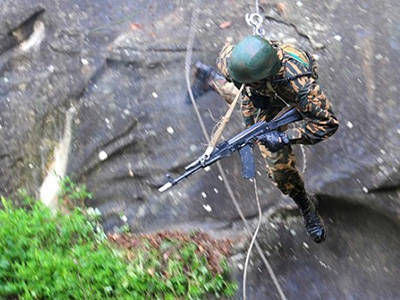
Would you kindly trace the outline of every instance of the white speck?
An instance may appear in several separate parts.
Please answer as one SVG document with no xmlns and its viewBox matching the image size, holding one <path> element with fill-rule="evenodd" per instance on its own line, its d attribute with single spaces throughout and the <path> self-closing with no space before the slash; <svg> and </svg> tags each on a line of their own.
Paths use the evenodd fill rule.
<svg viewBox="0 0 400 300">
<path fill-rule="evenodd" d="M 156 92 L 152 92 L 153 99 L 154 98 L 158 98 L 158 94 Z"/>
<path fill-rule="evenodd" d="M 309 245 L 305 242 L 303 242 L 303 246 L 307 249 L 309 249 Z"/>
<path fill-rule="evenodd" d="M 172 127 L 168 127 L 167 130 L 168 133 L 172 135 L 173 133 L 174 135 L 174 129 Z"/>
<path fill-rule="evenodd" d="M 261 176 L 262 175 L 260 171 L 257 171 L 257 175 Z"/>
<path fill-rule="evenodd" d="M 28 165 L 30 169 L 33 169 L 34 167 L 32 163 L 29 163 Z"/>
<path fill-rule="evenodd" d="M 49 65 L 51 66 L 48 66 L 48 70 L 51 74 L 52 73 L 55 71 L 55 67 L 53 65 Z"/>
<path fill-rule="evenodd" d="M 380 157 L 378 157 L 377 160 L 378 163 L 380 164 L 384 163 L 384 160 Z"/>
<path fill-rule="evenodd" d="M 290 232 L 292 236 L 296 236 L 296 231 L 292 229 L 290 229 Z"/>
<path fill-rule="evenodd" d="M 207 23 L 205 23 L 205 26 L 209 28 L 210 26 L 211 28 L 211 24 Z"/>
<path fill-rule="evenodd" d="M 343 38 L 339 35 L 335 35 L 334 38 L 336 40 L 340 42 L 342 39 Z"/>
<path fill-rule="evenodd" d="M 315 26 L 315 30 L 319 31 L 323 31 L 324 29 L 322 25 L 321 27 L 321 25 L 317 23 Z"/>
<path fill-rule="evenodd" d="M 212 210 L 211 206 L 207 204 L 208 205 L 203 205 L 203 207 L 207 212 L 211 212 Z"/>
<path fill-rule="evenodd" d="M 400 129 L 397 129 L 397 133 L 400 134 Z"/>
<path fill-rule="evenodd" d="M 211 169 L 211 167 L 209 166 L 205 167 L 204 170 L 205 172 L 209 172 Z"/>
<path fill-rule="evenodd" d="M 3 79 L 6 84 L 9 80 L 8 79 L 8 78 L 4 77 L 4 79 Z"/>
<path fill-rule="evenodd" d="M 99 159 L 102 161 L 106 160 L 108 157 L 107 153 L 104 151 L 100 151 L 98 155 Z"/>
<path fill-rule="evenodd" d="M 277 227 L 274 223 L 270 222 L 270 226 L 274 229 L 275 229 L 276 231 Z"/>
<path fill-rule="evenodd" d="M 298 7 L 302 7 L 303 5 L 304 4 L 300 1 L 297 1 L 296 4 Z"/>
<path fill-rule="evenodd" d="M 196 151 L 198 147 L 194 144 L 191 144 L 190 147 L 190 151 L 195 152 Z"/>
<path fill-rule="evenodd" d="M 243 265 L 242 264 L 238 264 L 238 266 L 239 270 L 243 270 Z"/>
<path fill-rule="evenodd" d="M 386 151 L 384 149 L 380 149 L 380 153 L 384 155 L 386 154 Z"/>
<path fill-rule="evenodd" d="M 322 267 L 327 268 L 329 267 L 324 263 L 321 261 L 318 262 L 322 265 L 320 266 L 324 266 Z"/>
<path fill-rule="evenodd" d="M 318 61 L 320 58 L 320 56 L 316 54 L 313 54 L 313 56 L 314 60 Z"/>
<path fill-rule="evenodd" d="M 214 188 L 214 191 L 217 195 L 219 192 L 217 188 Z"/>
<path fill-rule="evenodd" d="M 101 216 L 101 213 L 99 209 L 97 208 L 89 207 L 86 211 L 87 214 L 91 216 Z"/>
<path fill-rule="evenodd" d="M 134 174 L 132 169 L 130 167 L 128 171 L 130 177 L 134 177 Z"/>
<path fill-rule="evenodd" d="M 129 115 L 130 113 L 131 112 L 127 109 L 126 108 L 123 112 L 124 114 Z"/>
<path fill-rule="evenodd" d="M 105 118 L 105 121 L 108 125 L 110 122 L 111 121 L 107 118 Z"/>
<path fill-rule="evenodd" d="M 364 186 L 362 189 L 364 193 L 368 193 L 368 188 Z"/>
<path fill-rule="evenodd" d="M 218 179 L 221 181 L 223 181 L 223 179 L 221 175 L 218 175 Z"/>
<path fill-rule="evenodd" d="M 379 61 L 382 60 L 383 56 L 381 54 L 377 54 L 375 57 L 375 59 Z"/>
<path fill-rule="evenodd" d="M 82 58 L 81 61 L 82 65 L 88 65 L 89 63 L 90 62 L 86 59 Z"/>
<path fill-rule="evenodd" d="M 360 50 L 360 46 L 356 45 L 355 45 L 352 47 L 356 50 Z"/>
<path fill-rule="evenodd" d="M 207 194 L 204 192 L 202 192 L 201 195 L 203 198 L 207 198 Z"/>
<path fill-rule="evenodd" d="M 123 215 L 119 218 L 122 220 L 122 221 L 126 223 L 128 219 L 127 220 L 127 216 Z"/>
<path fill-rule="evenodd" d="M 353 126 L 352 122 L 348 121 L 346 124 L 347 127 L 351 129 L 353 128 Z"/>
</svg>

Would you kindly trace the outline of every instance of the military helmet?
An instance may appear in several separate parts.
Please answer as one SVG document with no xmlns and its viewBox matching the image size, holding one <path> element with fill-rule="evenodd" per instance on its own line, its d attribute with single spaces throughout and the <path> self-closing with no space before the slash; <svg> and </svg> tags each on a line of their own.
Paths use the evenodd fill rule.
<svg viewBox="0 0 400 300">
<path fill-rule="evenodd" d="M 277 74 L 281 66 L 281 63 L 276 51 L 268 41 L 258 36 L 253 35 L 245 38 L 234 47 L 231 55 L 227 62 L 229 75 L 235 81 L 241 83 L 250 83 L 258 81 Z"/>
</svg>

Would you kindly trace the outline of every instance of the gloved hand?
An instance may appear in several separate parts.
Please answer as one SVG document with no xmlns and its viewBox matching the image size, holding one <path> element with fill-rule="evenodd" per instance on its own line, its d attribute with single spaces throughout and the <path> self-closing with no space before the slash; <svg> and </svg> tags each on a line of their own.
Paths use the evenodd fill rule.
<svg viewBox="0 0 400 300">
<path fill-rule="evenodd" d="M 272 152 L 276 152 L 281 149 L 286 145 L 290 143 L 288 136 L 283 132 L 276 131 L 273 131 L 266 133 L 258 137 L 258 141 L 265 146 L 268 150 Z"/>
</svg>

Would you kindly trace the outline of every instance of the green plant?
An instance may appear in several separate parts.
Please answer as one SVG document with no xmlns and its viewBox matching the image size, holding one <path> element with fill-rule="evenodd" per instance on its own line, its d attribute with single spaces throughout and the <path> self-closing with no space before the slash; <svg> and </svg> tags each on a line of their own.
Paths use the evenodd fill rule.
<svg viewBox="0 0 400 300">
<path fill-rule="evenodd" d="M 74 208 L 68 215 L 54 214 L 40 202 L 27 199 L 25 208 L 16 208 L 6 198 L 1 198 L 3 208 L 0 212 L 0 298 L 15 297 L 24 299 L 200 299 L 211 293 L 217 296 L 232 296 L 235 292 L 236 286 L 227 280 L 227 264 L 222 262 L 221 272 L 210 271 L 205 255 L 194 242 L 166 238 L 157 244 L 144 240 L 141 246 L 129 250 L 108 241 L 101 227 L 98 223 L 99 212 L 91 209 Z M 68 179 L 61 195 L 73 199 L 89 195 L 85 189 L 80 189 Z"/>
<path fill-rule="evenodd" d="M 84 200 L 88 199 L 92 199 L 93 195 L 88 191 L 85 185 L 80 185 L 72 181 L 71 177 L 66 176 L 61 180 L 60 187 L 59 199 L 64 203 L 61 204 L 67 205 L 69 209 L 76 206 L 83 207 L 85 206 Z"/>
</svg>

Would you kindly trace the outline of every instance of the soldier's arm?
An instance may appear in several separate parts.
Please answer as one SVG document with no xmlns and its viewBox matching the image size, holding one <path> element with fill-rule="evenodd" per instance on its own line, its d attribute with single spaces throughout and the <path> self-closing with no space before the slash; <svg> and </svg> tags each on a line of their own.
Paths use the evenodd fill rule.
<svg viewBox="0 0 400 300">
<path fill-rule="evenodd" d="M 293 124 L 286 132 L 291 143 L 306 144 L 314 144 L 326 139 L 335 133 L 339 124 L 337 119 L 332 110 L 330 102 L 325 95 L 318 84 L 314 80 L 303 77 L 292 81 L 291 82 L 292 87 L 298 94 L 296 106 L 303 116 L 304 120 Z"/>
</svg>

